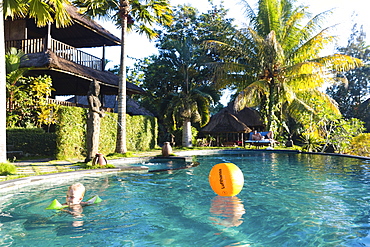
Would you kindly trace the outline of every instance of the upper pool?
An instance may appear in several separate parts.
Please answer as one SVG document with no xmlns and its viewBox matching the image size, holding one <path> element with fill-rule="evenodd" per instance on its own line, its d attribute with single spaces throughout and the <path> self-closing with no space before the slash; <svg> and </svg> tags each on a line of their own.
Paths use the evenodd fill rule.
<svg viewBox="0 0 370 247">
<path fill-rule="evenodd" d="M 334 156 L 263 152 L 247 152 L 233 155 L 219 154 L 196 156 L 199 166 L 187 169 L 141 174 L 124 174 L 74 179 L 61 183 L 49 182 L 37 187 L 26 187 L 19 191 L 0 195 L 0 246 L 192 246 L 341 246 L 370 246 L 370 162 L 365 160 Z M 230 162 L 239 166 L 245 176 L 245 182 L 242 192 L 234 197 L 220 197 L 213 192 L 208 183 L 208 175 L 212 166 L 222 162 Z M 84 207 L 83 217 L 75 217 L 67 213 L 43 209 L 55 198 L 64 203 L 67 186 L 76 181 L 83 182 L 87 189 L 86 197 L 97 194 L 104 200 L 100 204 Z"/>
</svg>

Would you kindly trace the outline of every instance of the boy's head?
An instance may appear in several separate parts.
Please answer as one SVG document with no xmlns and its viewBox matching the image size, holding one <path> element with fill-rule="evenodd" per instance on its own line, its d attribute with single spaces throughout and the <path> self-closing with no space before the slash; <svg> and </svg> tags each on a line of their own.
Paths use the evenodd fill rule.
<svg viewBox="0 0 370 247">
<path fill-rule="evenodd" d="M 83 199 L 85 192 L 85 188 L 83 184 L 79 183 L 75 183 L 69 187 L 67 192 L 66 201 L 68 205 L 80 204 Z"/>
</svg>

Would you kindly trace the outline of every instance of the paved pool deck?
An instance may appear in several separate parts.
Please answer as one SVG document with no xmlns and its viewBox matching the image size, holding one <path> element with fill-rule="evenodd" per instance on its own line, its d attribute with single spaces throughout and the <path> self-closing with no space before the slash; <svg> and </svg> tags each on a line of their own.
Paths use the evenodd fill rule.
<svg viewBox="0 0 370 247">
<path fill-rule="evenodd" d="M 27 160 L 17 161 L 13 163 L 17 168 L 15 176 L 24 176 L 19 178 L 7 180 L 7 176 L 0 176 L 0 193 L 9 190 L 15 189 L 48 180 L 64 180 L 84 176 L 99 176 L 103 174 L 114 173 L 144 173 L 148 172 L 148 167 L 142 166 L 132 166 L 129 164 L 142 162 L 152 157 L 160 155 L 161 151 L 153 151 L 137 154 L 134 155 L 137 157 L 124 158 L 108 160 L 108 164 L 112 164 L 117 168 L 99 169 L 83 169 L 75 163 L 79 162 L 83 162 L 83 160 L 62 160 L 40 159 Z"/>
</svg>

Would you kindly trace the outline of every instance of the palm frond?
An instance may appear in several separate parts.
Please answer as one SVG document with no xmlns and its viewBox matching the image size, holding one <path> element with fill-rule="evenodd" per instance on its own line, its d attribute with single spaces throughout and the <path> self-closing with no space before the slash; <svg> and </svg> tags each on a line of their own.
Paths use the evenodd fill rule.
<svg viewBox="0 0 370 247">
<path fill-rule="evenodd" d="M 299 28 L 299 24 L 306 15 L 305 10 L 306 12 L 307 7 L 303 7 L 305 8 L 300 8 L 293 11 L 293 12 L 289 17 L 284 23 L 279 39 L 284 50 L 289 50 L 296 46 L 297 43 L 300 42 L 298 38 L 301 32 L 301 29 Z"/>
<path fill-rule="evenodd" d="M 325 110 L 326 111 L 338 116 L 342 115 L 341 114 L 339 110 L 338 105 L 331 97 L 317 89 L 308 89 L 310 90 L 302 91 L 297 93 L 297 98 L 299 98 L 301 102 L 303 102 L 307 105 L 308 105 L 313 109 L 315 109 L 314 112 L 321 112 Z"/>
<path fill-rule="evenodd" d="M 328 68 L 335 72 L 341 72 L 350 70 L 364 65 L 363 61 L 359 59 L 347 55 L 341 54 L 336 54 L 323 57 L 322 57 L 312 60 L 314 61 L 322 64 Z"/>
<path fill-rule="evenodd" d="M 247 0 L 241 0 L 240 2 L 244 7 L 243 6 L 244 14 L 245 12 L 247 18 L 245 19 L 249 19 L 250 23 L 250 26 L 257 26 L 258 24 L 257 15 L 254 11 L 252 7 L 250 5 Z"/>
<path fill-rule="evenodd" d="M 244 90 L 239 93 L 235 100 L 235 107 L 238 111 L 243 109 L 246 107 L 252 107 L 256 106 L 260 103 L 261 99 L 265 97 L 268 93 L 268 89 L 266 85 L 265 81 L 256 81 L 251 84 L 251 85 L 247 86 Z"/>
<path fill-rule="evenodd" d="M 258 3 L 259 7 L 258 8 L 258 33 L 263 36 L 267 36 L 271 31 L 280 31 L 282 11 L 281 7 L 280 2 L 279 0 L 260 0 Z"/>
<path fill-rule="evenodd" d="M 3 6 L 4 18 L 6 18 L 11 17 L 9 18 L 14 19 L 17 17 L 24 18 L 27 14 L 27 2 L 23 0 L 4 0 L 3 2 Z"/>
<path fill-rule="evenodd" d="M 291 76 L 287 82 L 292 89 L 297 91 L 311 89 L 323 86 L 328 80 L 328 77 L 325 77 L 323 74 L 315 73 L 311 74 L 302 74 L 295 76 Z"/>
<path fill-rule="evenodd" d="M 290 65 L 307 61 L 316 58 L 326 45 L 330 43 L 334 40 L 333 36 L 328 35 L 329 28 L 326 28 L 314 36 L 298 47 L 297 47 L 286 54 L 287 58 L 287 60 L 286 60 L 289 64 Z"/>
<path fill-rule="evenodd" d="M 57 28 L 65 27 L 69 26 L 72 22 L 72 20 L 70 16 L 65 7 L 66 5 L 70 5 L 69 1 L 67 0 L 46 0 L 47 4 L 51 5 L 55 11 L 54 13 L 54 17 L 55 23 Z"/>
<path fill-rule="evenodd" d="M 287 108 L 287 112 L 288 111 L 290 116 L 297 120 L 299 122 L 300 122 L 303 115 L 306 111 L 306 113 L 315 114 L 315 109 L 310 106 L 303 101 L 299 98 L 295 98 L 289 105 Z"/>
<path fill-rule="evenodd" d="M 29 0 L 27 3 L 27 12 L 29 17 L 35 19 L 36 25 L 40 27 L 45 26 L 49 23 L 55 23 L 57 27 L 65 27 L 71 24 L 71 19 L 64 5 L 69 3 L 65 0 L 51 0 L 47 1 L 37 0 Z"/>
</svg>

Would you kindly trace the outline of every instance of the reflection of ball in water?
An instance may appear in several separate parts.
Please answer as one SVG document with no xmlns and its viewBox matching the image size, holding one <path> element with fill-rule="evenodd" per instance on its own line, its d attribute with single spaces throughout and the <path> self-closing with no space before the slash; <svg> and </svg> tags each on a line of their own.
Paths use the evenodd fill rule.
<svg viewBox="0 0 370 247">
<path fill-rule="evenodd" d="M 243 214 L 245 214 L 245 209 L 243 204 L 241 200 L 236 196 L 229 197 L 221 196 L 217 196 L 212 199 L 210 211 L 212 215 L 211 219 L 213 224 L 221 225 L 229 227 L 238 226 L 243 223 Z"/>
<path fill-rule="evenodd" d="M 244 177 L 242 172 L 235 164 L 229 163 L 221 163 L 214 166 L 211 170 L 209 176 L 209 182 L 211 187 L 215 193 L 221 196 L 233 196 L 238 194 L 242 189 L 244 182 Z"/>
</svg>

